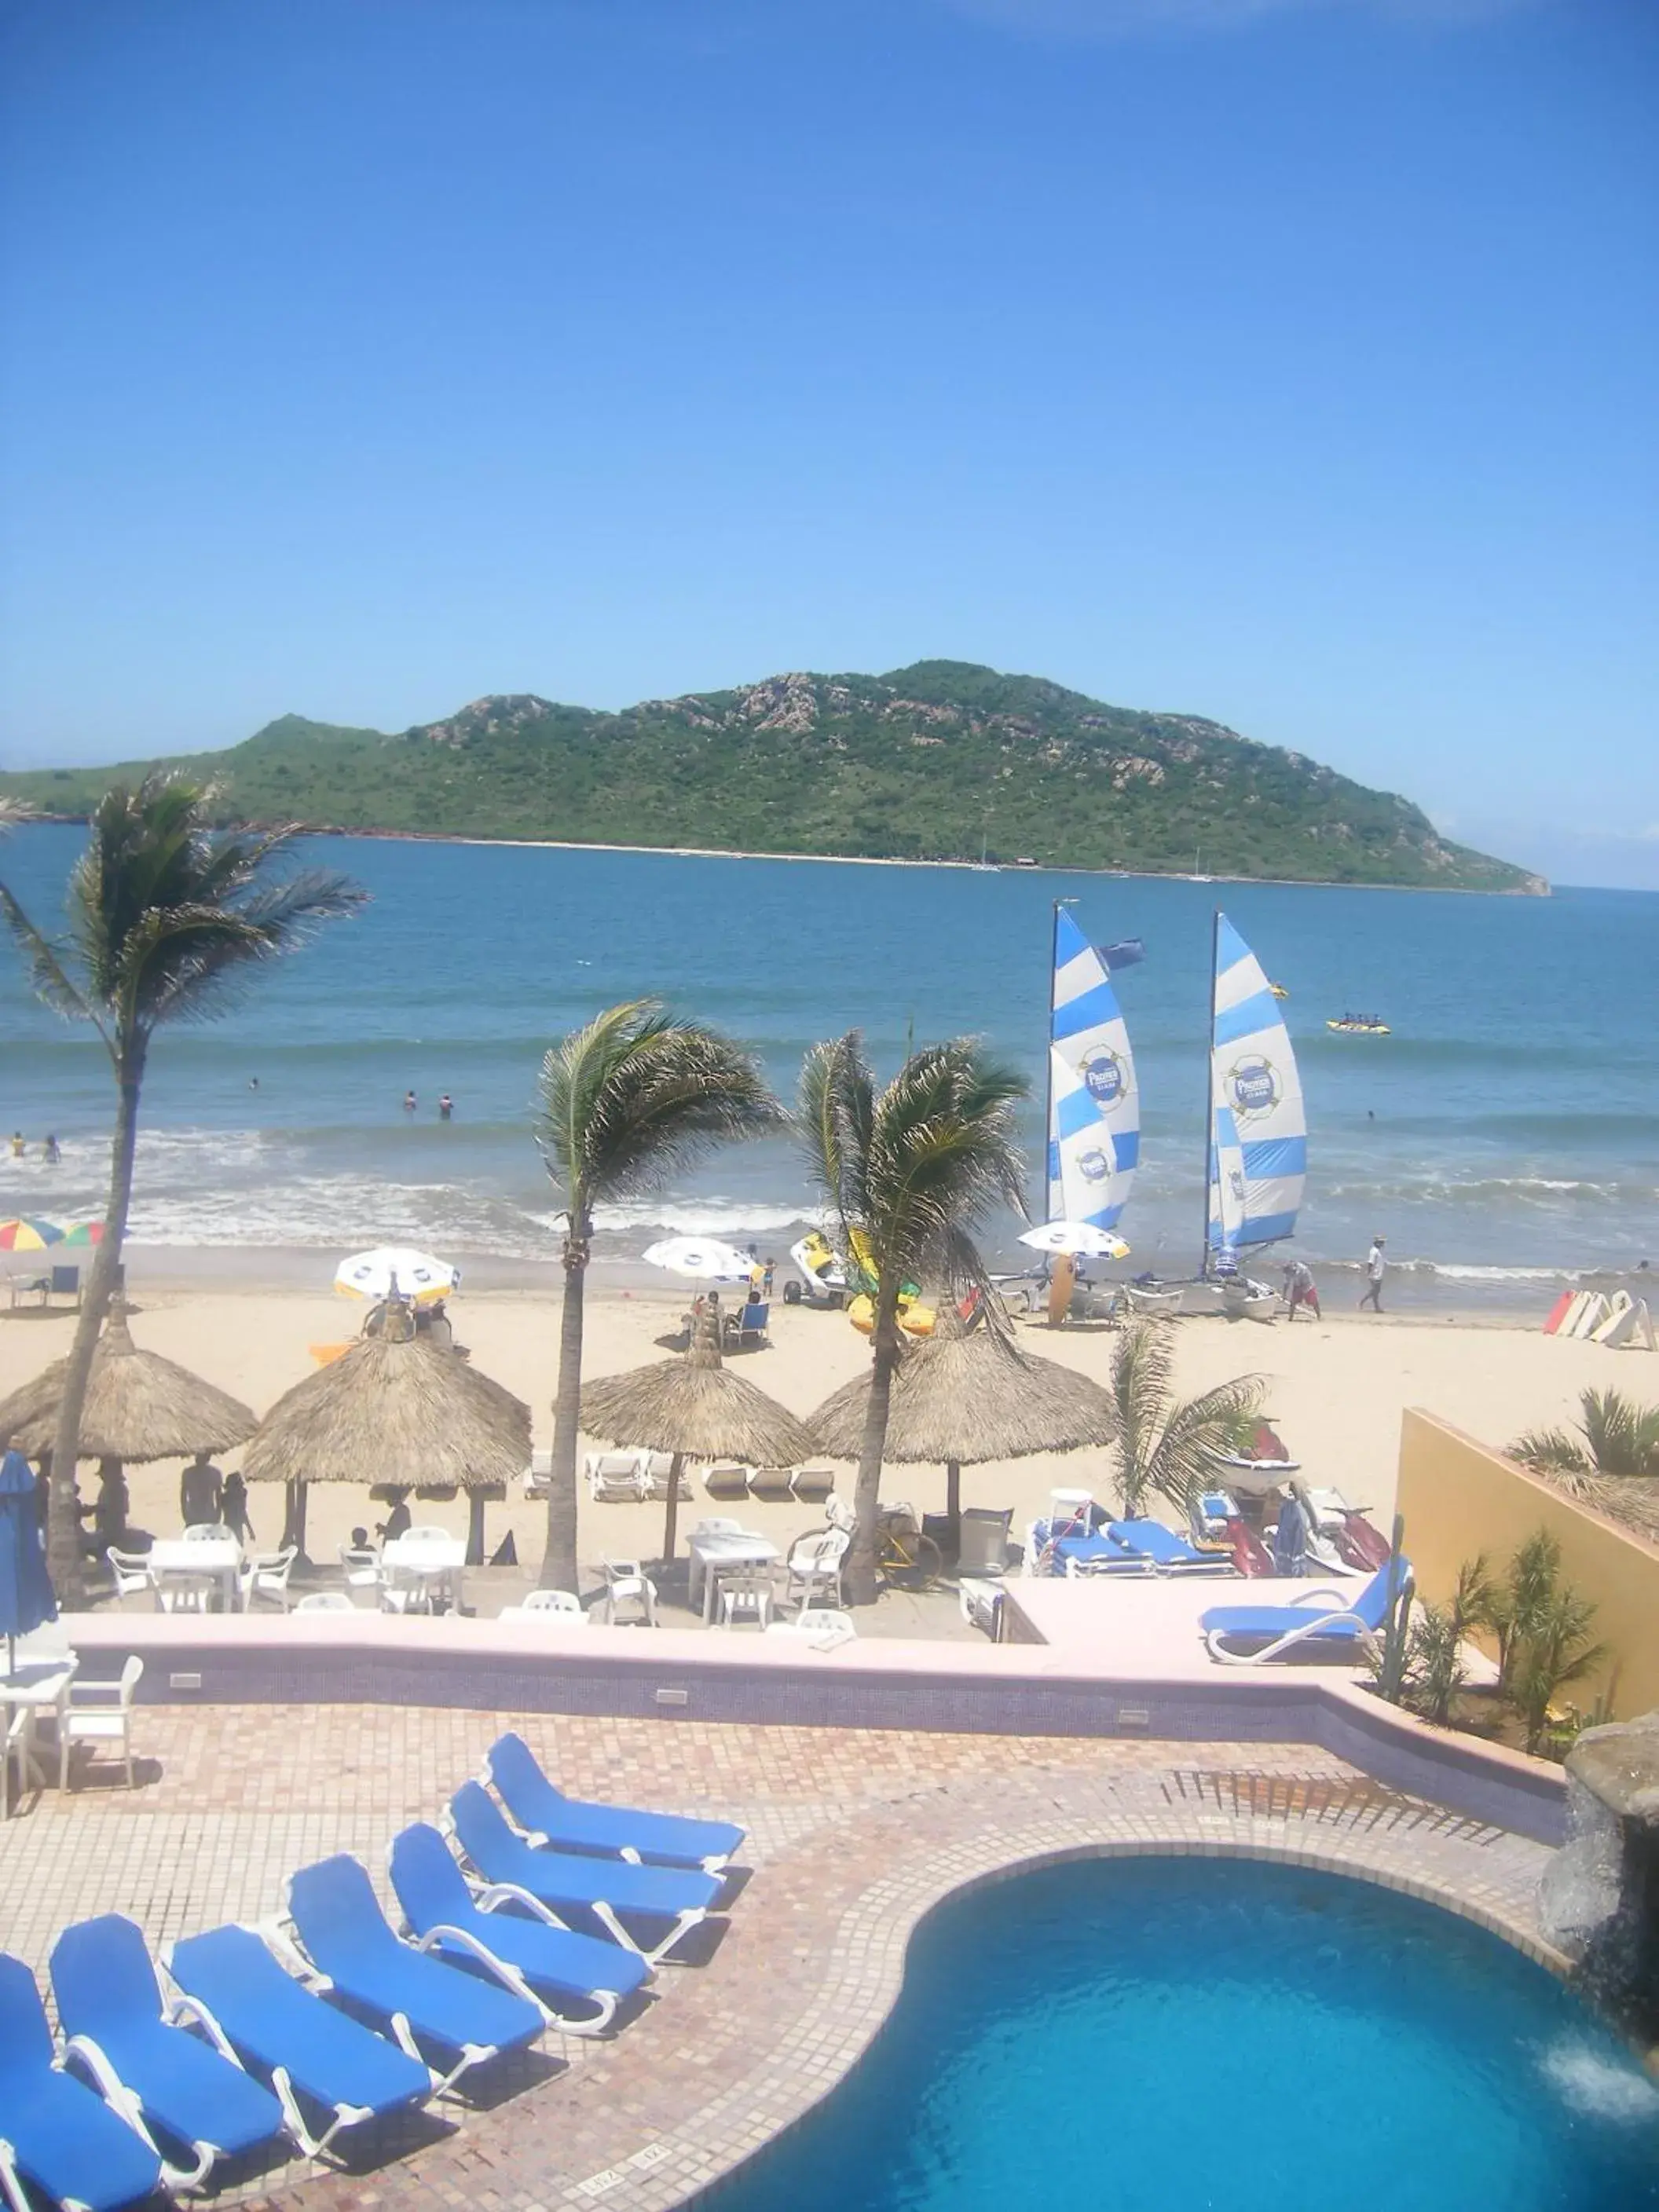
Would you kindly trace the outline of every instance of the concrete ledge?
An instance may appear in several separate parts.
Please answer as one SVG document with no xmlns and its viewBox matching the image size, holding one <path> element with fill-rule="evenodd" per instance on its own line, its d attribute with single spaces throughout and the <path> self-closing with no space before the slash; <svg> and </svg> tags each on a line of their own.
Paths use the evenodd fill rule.
<svg viewBox="0 0 1659 2212">
<path fill-rule="evenodd" d="M 188 1616 L 112 1613 L 73 1616 L 70 1630 L 88 1676 L 112 1676 L 128 1655 L 144 1659 L 143 1701 L 176 1705 L 374 1705 L 762 1724 L 1177 1741 L 1316 1744 L 1396 1790 L 1545 1844 L 1559 1844 L 1565 1829 L 1565 1778 L 1559 1768 L 1426 1725 L 1382 1703 L 1341 1670 L 1283 1666 L 1133 1674 L 1075 1644 L 964 1644 L 871 1638 L 820 1653 L 780 1638 L 602 1628 L 552 1632 L 535 1623 L 392 1618 L 360 1614 Z"/>
</svg>

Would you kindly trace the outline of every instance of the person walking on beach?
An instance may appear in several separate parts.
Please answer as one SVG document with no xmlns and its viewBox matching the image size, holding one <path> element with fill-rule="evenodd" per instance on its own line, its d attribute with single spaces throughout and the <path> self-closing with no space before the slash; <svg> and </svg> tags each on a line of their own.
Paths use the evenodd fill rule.
<svg viewBox="0 0 1659 2212">
<path fill-rule="evenodd" d="M 1378 1315 L 1382 1315 L 1381 1295 L 1386 1267 L 1384 1250 L 1385 1239 L 1380 1233 L 1374 1236 L 1365 1262 L 1367 1287 L 1359 1303 L 1361 1311 L 1369 1304 Z"/>
<path fill-rule="evenodd" d="M 236 1538 L 252 1545 L 257 1540 L 248 1510 L 247 1492 L 245 1478 L 240 1471 L 234 1471 L 225 1475 L 221 1504 L 221 1519 Z"/>
</svg>

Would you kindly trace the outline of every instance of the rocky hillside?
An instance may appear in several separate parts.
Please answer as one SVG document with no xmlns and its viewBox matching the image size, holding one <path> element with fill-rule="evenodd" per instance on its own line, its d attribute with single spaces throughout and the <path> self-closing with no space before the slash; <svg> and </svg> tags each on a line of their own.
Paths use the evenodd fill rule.
<svg viewBox="0 0 1659 2212">
<path fill-rule="evenodd" d="M 1517 868 L 1446 842 L 1407 799 L 1364 787 L 1302 755 L 1257 743 L 1202 718 L 1115 708 L 1047 681 L 937 660 L 877 676 L 788 674 L 732 690 L 650 701 L 611 715 L 523 695 L 486 696 L 446 719 L 392 735 L 284 717 L 233 749 L 181 763 L 221 786 L 227 815 L 391 832 L 925 859 L 1033 859 L 1042 865 L 1519 891 L 1547 888 Z M 107 784 L 149 763 L 0 776 L 0 787 L 56 815 L 82 814 Z"/>
</svg>

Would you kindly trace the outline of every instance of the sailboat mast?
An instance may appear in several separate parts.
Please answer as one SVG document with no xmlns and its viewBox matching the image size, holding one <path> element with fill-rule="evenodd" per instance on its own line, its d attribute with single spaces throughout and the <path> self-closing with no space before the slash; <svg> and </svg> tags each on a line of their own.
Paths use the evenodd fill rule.
<svg viewBox="0 0 1659 2212">
<path fill-rule="evenodd" d="M 1201 1179 L 1202 1225 L 1200 1252 L 1200 1281 L 1208 1280 L 1210 1255 L 1209 1224 L 1211 1164 L 1215 1145 L 1214 1113 L 1214 1030 L 1220 908 L 1212 909 L 1212 981 L 1205 1054 L 1206 1085 L 1203 1166 Z"/>
<path fill-rule="evenodd" d="M 1053 1181 L 1054 1110 L 1053 1055 L 1059 948 L 1058 927 L 1062 901 L 1057 898 L 1051 902 L 1050 997 L 1049 1019 L 1044 1058 L 1045 1077 L 1045 1106 L 1042 1146 L 1043 1215 L 1045 1221 L 1051 1217 Z"/>
</svg>

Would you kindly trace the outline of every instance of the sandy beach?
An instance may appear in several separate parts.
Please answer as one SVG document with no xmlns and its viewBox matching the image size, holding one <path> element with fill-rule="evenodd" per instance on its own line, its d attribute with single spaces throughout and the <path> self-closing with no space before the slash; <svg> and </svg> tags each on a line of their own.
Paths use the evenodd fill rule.
<svg viewBox="0 0 1659 2212">
<path fill-rule="evenodd" d="M 1311 1481 L 1335 1485 L 1385 1528 L 1393 1505 L 1401 1409 L 1420 1404 L 1483 1440 L 1501 1443 L 1532 1425 L 1570 1419 L 1585 1385 L 1645 1383 L 1653 1361 L 1510 1328 L 1342 1315 L 1292 1327 L 1191 1319 L 1176 1325 L 1178 1385 L 1188 1393 L 1246 1371 L 1265 1377 L 1267 1407 Z M 362 1310 L 325 1291 L 252 1286 L 218 1270 L 195 1281 L 174 1267 L 155 1279 L 135 1268 L 132 1329 L 138 1342 L 188 1365 L 261 1413 L 314 1368 L 309 1348 L 350 1337 Z M 537 1443 L 550 1443 L 557 1327 L 557 1285 L 463 1296 L 451 1308 L 458 1334 L 477 1365 L 531 1405 Z M 839 1315 L 774 1304 L 771 1349 L 743 1355 L 741 1372 L 796 1413 L 805 1413 L 868 1360 L 868 1345 Z M 687 1301 L 684 1291 L 649 1296 L 592 1285 L 587 1302 L 586 1374 L 591 1378 L 669 1355 L 657 1341 L 672 1331 Z M 989 1465 L 964 1472 L 964 1503 L 1013 1507 L 1016 1531 L 1042 1509 L 1051 1486 L 1078 1484 L 1111 1496 L 1106 1455 L 1087 1452 Z M 0 1312 L 0 1396 L 69 1348 L 73 1318 Z M 656 1553 L 660 1540 L 661 1508 L 592 1503 L 582 1496 L 581 1555 Z M 385 1514 L 366 1494 L 376 1470 L 364 1468 L 364 1486 L 317 1487 L 310 1494 L 308 1534 L 312 1556 L 326 1561 L 354 1526 Z M 1028 1348 L 1104 1380 L 1115 1338 L 1109 1330 L 1022 1325 L 1019 1338 Z M 128 1469 L 134 1524 L 166 1534 L 179 1527 L 176 1462 Z M 488 1511 L 491 1547 L 511 1528 L 521 1563 L 539 1560 L 544 1509 L 520 1494 Z M 943 1470 L 892 1468 L 883 1492 L 927 1511 L 943 1506 Z M 818 1519 L 813 1507 L 749 1503 L 743 1517 L 781 1541 Z M 281 1492 L 254 1488 L 251 1508 L 258 1540 L 275 1544 L 282 1527 Z M 465 1529 L 465 1502 L 420 1505 L 418 1517 Z"/>
</svg>

